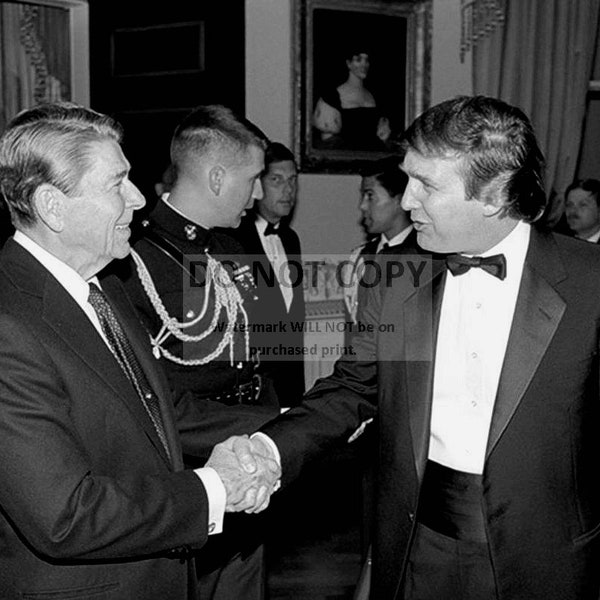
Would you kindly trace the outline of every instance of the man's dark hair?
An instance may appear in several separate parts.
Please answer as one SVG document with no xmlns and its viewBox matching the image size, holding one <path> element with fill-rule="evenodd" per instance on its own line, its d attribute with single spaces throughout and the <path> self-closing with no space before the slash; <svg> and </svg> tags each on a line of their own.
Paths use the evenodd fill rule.
<svg viewBox="0 0 600 600">
<path fill-rule="evenodd" d="M 578 179 L 573 181 L 567 188 L 565 192 L 565 200 L 566 200 L 570 192 L 576 189 L 581 189 L 592 194 L 597 204 L 600 206 L 600 181 L 596 179 L 590 178 L 585 179 Z"/>
<path fill-rule="evenodd" d="M 267 170 L 270 164 L 285 161 L 291 161 L 296 164 L 294 155 L 284 144 L 277 142 L 270 142 L 266 148 L 264 161 L 265 165 L 265 171 Z"/>
<path fill-rule="evenodd" d="M 408 177 L 406 173 L 400 169 L 401 158 L 397 156 L 391 156 L 366 163 L 361 169 L 360 173 L 361 177 L 374 177 L 377 182 L 388 192 L 391 197 L 402 196 L 408 183 Z"/>
<path fill-rule="evenodd" d="M 497 99 L 481 96 L 460 96 L 432 107 L 419 116 L 403 134 L 403 150 L 412 149 L 424 156 L 457 158 L 463 161 L 463 179 L 468 200 L 474 198 L 485 202 L 490 200 L 490 191 L 497 192 L 499 185 L 504 201 L 503 211 L 511 217 L 533 222 L 541 216 L 546 205 L 546 196 L 543 185 L 543 175 L 544 157 L 539 147 L 530 121 L 520 109 Z"/>
</svg>

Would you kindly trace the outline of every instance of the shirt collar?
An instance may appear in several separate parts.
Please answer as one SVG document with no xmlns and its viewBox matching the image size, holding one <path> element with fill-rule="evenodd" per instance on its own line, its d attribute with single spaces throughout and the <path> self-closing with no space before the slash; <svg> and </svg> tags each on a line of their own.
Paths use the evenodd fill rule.
<svg viewBox="0 0 600 600">
<path fill-rule="evenodd" d="M 378 252 L 386 242 L 390 246 L 395 246 L 400 244 L 404 242 L 413 229 L 413 225 L 409 225 L 409 226 L 388 240 L 385 234 L 381 234 L 377 249 Z"/>
<path fill-rule="evenodd" d="M 18 243 L 37 259 L 55 278 L 75 300 L 80 306 L 84 306 L 87 302 L 89 294 L 89 284 L 71 267 L 46 250 L 22 231 L 17 230 L 14 235 L 14 241 Z"/>
<path fill-rule="evenodd" d="M 256 216 L 256 220 L 255 221 L 258 232 L 262 235 L 264 235 L 264 233 L 269 223 L 266 219 L 259 214 L 257 212 Z M 272 227 L 279 228 L 280 224 L 279 222 L 272 225 L 274 226 Z"/>
<path fill-rule="evenodd" d="M 181 211 L 170 203 L 168 199 L 170 195 L 163 194 L 163 197 L 161 197 L 161 201 L 174 212 L 187 221 L 204 229 L 204 230 L 208 230 L 209 228 L 202 224 L 193 222 Z"/>
</svg>

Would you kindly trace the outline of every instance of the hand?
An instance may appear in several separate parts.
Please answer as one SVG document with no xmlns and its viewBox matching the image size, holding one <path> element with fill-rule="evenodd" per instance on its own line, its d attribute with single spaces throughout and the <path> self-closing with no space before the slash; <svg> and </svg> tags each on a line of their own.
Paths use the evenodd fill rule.
<svg viewBox="0 0 600 600">
<path fill-rule="evenodd" d="M 251 440 L 246 436 L 233 436 L 214 447 L 206 466 L 211 467 L 218 473 L 226 489 L 226 512 L 238 512 L 243 510 L 248 513 L 255 513 L 260 512 L 266 508 L 270 501 L 270 496 L 279 482 L 281 472 L 278 464 L 270 455 L 265 445 L 255 440 Z"/>
</svg>

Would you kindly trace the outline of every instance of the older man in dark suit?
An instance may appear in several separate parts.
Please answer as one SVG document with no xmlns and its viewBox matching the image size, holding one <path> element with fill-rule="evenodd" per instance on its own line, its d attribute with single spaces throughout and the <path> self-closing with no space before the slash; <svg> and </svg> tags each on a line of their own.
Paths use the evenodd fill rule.
<svg viewBox="0 0 600 600">
<path fill-rule="evenodd" d="M 404 134 L 406 153 L 402 167 L 410 178 L 402 205 L 410 211 L 421 247 L 448 254 L 446 261 L 433 261 L 417 280 L 401 276 L 373 291 L 364 312 L 365 329 L 353 339 L 355 356 L 339 360 L 333 374 L 317 383 L 302 404 L 263 429 L 251 442 L 259 451 L 280 453 L 285 485 L 305 464 L 348 436 L 365 419 L 375 416 L 378 439 L 372 597 L 378 600 L 490 600 L 597 600 L 600 586 L 600 497 L 597 483 L 600 413 L 600 251 L 597 246 L 541 230 L 531 225 L 542 213 L 546 199 L 541 180 L 543 158 L 528 118 L 518 109 L 496 99 L 478 96 L 450 99 L 422 113 Z"/>
<path fill-rule="evenodd" d="M 96 275 L 111 261 L 129 254 L 130 225 L 135 211 L 144 205 L 144 198 L 128 178 L 129 165 L 120 148 L 121 130 L 113 120 L 83 107 L 66 104 L 49 104 L 26 111 L 15 118 L 0 139 L 0 184 L 17 231 L 0 253 L 0 478 L 0 596 L 5 600 L 21 598 L 88 598 L 157 600 L 194 598 L 196 592 L 191 554 L 221 529 L 224 512 L 253 507 L 254 495 L 263 497 L 270 483 L 238 471 L 232 442 L 217 447 L 204 468 L 184 471 L 168 382 L 151 354 L 148 339 L 117 280 L 110 278 L 100 281 Z M 249 494 L 242 482 L 254 488 Z"/>
</svg>

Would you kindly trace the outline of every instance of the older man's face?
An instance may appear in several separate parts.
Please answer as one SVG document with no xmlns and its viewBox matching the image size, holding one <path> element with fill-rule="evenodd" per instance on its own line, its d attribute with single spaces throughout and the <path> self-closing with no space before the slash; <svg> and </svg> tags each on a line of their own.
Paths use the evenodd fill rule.
<svg viewBox="0 0 600 600">
<path fill-rule="evenodd" d="M 88 279 L 114 259 L 123 258 L 130 253 L 129 239 L 131 234 L 130 226 L 134 211 L 145 206 L 144 197 L 128 177 L 130 166 L 118 144 L 111 139 L 90 144 L 90 152 L 92 165 L 82 178 L 76 196 L 66 198 L 66 204 L 65 225 L 61 234 L 62 241 L 70 253 L 68 262 L 84 279 Z"/>
</svg>

